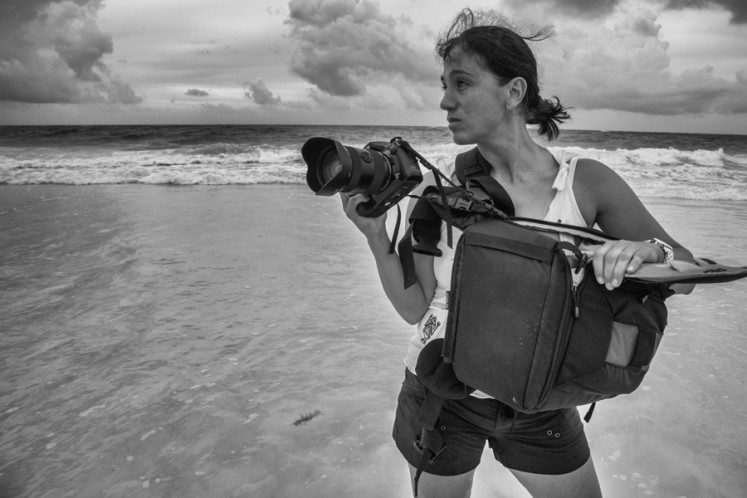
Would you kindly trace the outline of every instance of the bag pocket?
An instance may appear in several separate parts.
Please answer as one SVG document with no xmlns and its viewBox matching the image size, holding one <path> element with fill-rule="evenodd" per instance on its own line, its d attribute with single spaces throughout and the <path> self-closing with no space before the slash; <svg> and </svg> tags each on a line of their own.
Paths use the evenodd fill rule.
<svg viewBox="0 0 747 498">
<path fill-rule="evenodd" d="M 582 293 L 583 307 L 581 316 L 575 322 L 563 366 L 547 404 L 548 409 L 561 406 L 563 402 L 574 400 L 574 404 L 586 404 L 619 395 L 631 393 L 639 387 L 655 355 L 662 338 L 666 320 L 666 307 L 662 299 L 655 295 L 642 293 L 641 289 L 619 288 L 611 292 L 601 287 L 591 275 Z"/>
<path fill-rule="evenodd" d="M 555 365 L 560 361 L 557 352 L 566 344 L 563 324 L 567 319 L 570 308 L 570 277 L 565 256 L 557 247 L 557 240 L 525 228 L 502 223 L 496 233 L 483 232 L 491 223 L 487 221 L 468 228 L 457 246 L 452 277 L 452 289 L 443 355 L 447 363 L 453 363 L 456 375 L 462 382 L 520 410 L 533 410 L 553 383 Z"/>
</svg>

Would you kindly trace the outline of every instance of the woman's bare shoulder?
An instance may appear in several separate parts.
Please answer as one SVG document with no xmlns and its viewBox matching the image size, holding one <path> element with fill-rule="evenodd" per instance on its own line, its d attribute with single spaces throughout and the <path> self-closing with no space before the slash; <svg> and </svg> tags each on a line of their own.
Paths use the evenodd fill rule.
<svg viewBox="0 0 747 498">
<path fill-rule="evenodd" d="M 597 160 L 588 158 L 580 158 L 577 162 L 573 188 L 577 203 L 585 219 L 599 222 L 600 216 L 611 209 L 617 209 L 631 202 L 638 203 L 637 198 L 629 186 L 612 168 Z"/>
<path fill-rule="evenodd" d="M 576 171 L 580 173 L 584 176 L 592 176 L 599 177 L 611 174 L 615 174 L 611 168 L 605 164 L 595 159 L 580 157 L 577 161 Z"/>
<path fill-rule="evenodd" d="M 628 188 L 627 183 L 609 166 L 597 160 L 588 158 L 579 158 L 576 167 L 576 173 L 574 179 L 574 187 L 580 186 L 591 190 L 597 193 L 597 195 L 606 195 L 608 190 L 615 190 L 624 186 Z"/>
</svg>

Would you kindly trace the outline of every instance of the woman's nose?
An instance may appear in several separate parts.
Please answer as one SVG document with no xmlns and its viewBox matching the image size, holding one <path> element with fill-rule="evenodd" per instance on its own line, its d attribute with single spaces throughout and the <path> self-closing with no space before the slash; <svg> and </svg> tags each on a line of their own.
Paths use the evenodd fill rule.
<svg viewBox="0 0 747 498">
<path fill-rule="evenodd" d="M 454 104 L 453 100 L 448 93 L 449 92 L 445 92 L 440 102 L 440 108 L 443 110 L 449 110 L 454 108 Z"/>
</svg>

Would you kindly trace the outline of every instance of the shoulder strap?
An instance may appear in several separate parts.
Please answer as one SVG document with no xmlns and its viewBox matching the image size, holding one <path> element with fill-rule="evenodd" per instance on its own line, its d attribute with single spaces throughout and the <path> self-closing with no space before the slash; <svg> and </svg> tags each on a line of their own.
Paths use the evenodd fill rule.
<svg viewBox="0 0 747 498">
<path fill-rule="evenodd" d="M 480 192 L 481 189 L 493 205 L 503 213 L 511 218 L 515 213 L 515 208 L 509 195 L 500 183 L 499 183 L 492 177 L 488 175 L 473 176 L 467 180 L 467 187 L 477 186 L 480 188 L 474 192 Z"/>
<path fill-rule="evenodd" d="M 478 176 L 485 176 L 490 174 L 490 169 L 488 164 L 484 161 L 480 161 L 480 156 L 477 147 L 457 155 L 455 162 L 455 168 L 457 177 L 462 185 L 466 185 L 466 180 L 471 177 Z"/>
<path fill-rule="evenodd" d="M 458 154 L 455 161 L 455 169 L 457 177 L 462 186 L 466 187 L 471 183 L 477 185 L 488 194 L 495 206 L 509 216 L 513 216 L 515 211 L 513 203 L 508 194 L 502 186 L 490 176 L 491 168 L 485 159 L 481 156 L 477 147 L 462 153 Z"/>
</svg>

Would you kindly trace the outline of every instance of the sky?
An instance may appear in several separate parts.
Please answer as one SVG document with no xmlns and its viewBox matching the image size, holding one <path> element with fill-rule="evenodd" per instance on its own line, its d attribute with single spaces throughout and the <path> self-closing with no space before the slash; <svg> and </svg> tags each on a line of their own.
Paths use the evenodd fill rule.
<svg viewBox="0 0 747 498">
<path fill-rule="evenodd" d="M 325 124 L 445 126 L 445 113 L 439 109 L 441 67 L 434 53 L 434 41 L 463 7 L 492 8 L 504 14 L 522 31 L 553 24 L 555 37 L 531 44 L 539 61 L 542 97 L 557 96 L 574 110 L 565 128 L 577 129 L 747 134 L 747 0 L 498 0 L 476 4 L 435 0 L 0 0 L 0 125 L 75 124 Z"/>
</svg>

